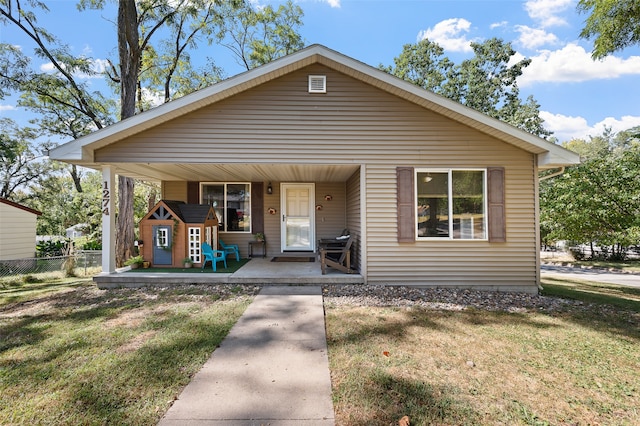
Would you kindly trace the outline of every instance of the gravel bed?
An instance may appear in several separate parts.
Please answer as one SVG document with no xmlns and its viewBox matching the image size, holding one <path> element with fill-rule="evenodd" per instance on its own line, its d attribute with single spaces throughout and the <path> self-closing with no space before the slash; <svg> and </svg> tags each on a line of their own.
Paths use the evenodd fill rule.
<svg viewBox="0 0 640 426">
<path fill-rule="evenodd" d="M 545 296 L 520 293 L 498 292 L 461 289 L 429 288 L 417 288 L 402 286 L 333 285 L 323 286 L 323 292 L 326 303 L 333 306 L 348 305 L 352 306 L 405 307 L 416 306 L 431 309 L 458 311 L 472 308 L 493 311 L 519 312 L 536 311 L 563 311 L 571 307 L 584 306 L 584 302 Z"/>
</svg>

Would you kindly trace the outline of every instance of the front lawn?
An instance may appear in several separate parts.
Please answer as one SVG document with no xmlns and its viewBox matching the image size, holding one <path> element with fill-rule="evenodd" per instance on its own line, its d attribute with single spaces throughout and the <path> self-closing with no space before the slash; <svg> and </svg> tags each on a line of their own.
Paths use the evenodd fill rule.
<svg viewBox="0 0 640 426">
<path fill-rule="evenodd" d="M 590 293 L 576 291 L 576 282 L 566 283 L 555 281 L 549 292 L 585 301 L 556 310 L 492 311 L 477 309 L 453 310 L 412 307 L 382 307 L 341 304 L 326 306 L 329 355 L 337 424 L 343 426 L 368 425 L 397 425 L 402 416 L 408 416 L 412 425 L 640 425 L 640 292 L 594 285 Z"/>
<path fill-rule="evenodd" d="M 545 282 L 545 294 L 573 298 L 580 303 L 554 304 L 555 309 L 517 309 L 512 312 L 477 309 L 462 310 L 391 306 L 325 305 L 336 425 L 393 425 L 406 414 L 413 425 L 564 425 L 591 424 L 626 425 L 640 424 L 640 291 L 616 286 L 554 280 Z M 146 289 L 98 290 L 91 282 L 74 280 L 62 282 L 14 283 L 0 286 L 0 425 L 42 424 L 87 425 L 118 424 L 155 425 L 184 386 L 207 359 L 256 294 L 258 287 L 224 286 L 182 286 L 170 289 Z"/>
<path fill-rule="evenodd" d="M 118 424 L 155 425 L 192 376 L 202 366 L 248 305 L 257 291 L 257 287 L 203 286 L 187 286 L 170 289 L 98 290 L 92 282 L 46 283 L 5 285 L 0 291 L 0 425 L 40 424 L 89 425 Z"/>
</svg>

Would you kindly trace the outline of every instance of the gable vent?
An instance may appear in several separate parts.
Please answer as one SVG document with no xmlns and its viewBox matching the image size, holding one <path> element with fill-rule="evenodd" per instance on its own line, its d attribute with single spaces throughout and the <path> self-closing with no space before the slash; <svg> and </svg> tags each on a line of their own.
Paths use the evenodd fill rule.
<svg viewBox="0 0 640 426">
<path fill-rule="evenodd" d="M 316 75 L 309 75 L 309 84 L 308 89 L 309 93 L 326 93 L 326 76 Z"/>
</svg>

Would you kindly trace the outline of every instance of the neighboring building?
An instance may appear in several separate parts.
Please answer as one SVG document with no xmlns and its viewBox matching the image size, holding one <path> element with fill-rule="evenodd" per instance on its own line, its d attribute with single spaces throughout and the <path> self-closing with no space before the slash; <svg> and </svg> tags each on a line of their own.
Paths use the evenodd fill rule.
<svg viewBox="0 0 640 426">
<path fill-rule="evenodd" d="M 83 224 L 77 224 L 70 227 L 65 230 L 66 238 L 74 239 L 77 238 L 84 236 L 84 232 L 87 228 L 88 230 L 89 225 L 85 223 L 81 223 Z"/>
<path fill-rule="evenodd" d="M 346 227 L 355 238 L 352 261 L 368 284 L 400 284 L 420 286 L 453 286 L 536 292 L 539 284 L 538 171 L 580 163 L 577 154 L 317 44 L 268 64 L 140 114 L 52 150 L 51 158 L 103 171 L 105 213 L 112 211 L 115 173 L 160 182 L 164 199 L 212 205 L 220 220 L 219 231 L 226 244 L 239 244 L 243 251 L 254 232 L 264 232 L 269 256 L 291 251 L 315 252 L 318 238 L 337 236 Z M 103 235 L 114 241 L 114 215 L 103 215 Z M 115 271 L 113 249 L 104 250 L 103 270 Z"/>
<path fill-rule="evenodd" d="M 0 198 L 0 260 L 14 260 L 35 257 L 36 247 L 36 222 L 37 216 L 41 215 L 41 212 L 2 198 Z"/>
</svg>

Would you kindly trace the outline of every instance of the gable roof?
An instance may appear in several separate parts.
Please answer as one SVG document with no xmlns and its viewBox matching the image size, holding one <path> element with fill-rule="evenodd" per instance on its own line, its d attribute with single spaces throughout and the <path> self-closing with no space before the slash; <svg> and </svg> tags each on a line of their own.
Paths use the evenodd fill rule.
<svg viewBox="0 0 640 426">
<path fill-rule="evenodd" d="M 39 211 L 22 205 L 3 198 L 0 198 L 0 203 L 8 205 L 25 211 L 36 215 L 42 215 L 42 212 Z"/>
<path fill-rule="evenodd" d="M 209 205 L 195 204 L 181 204 L 180 207 L 180 212 L 183 218 L 185 223 L 204 223 L 208 218 L 210 213 L 213 208 Z M 212 215 L 215 216 L 215 213 Z"/>
<path fill-rule="evenodd" d="M 215 212 L 212 211 L 214 207 L 204 204 L 188 204 L 182 201 L 170 200 L 160 200 L 145 216 L 142 220 L 146 220 L 150 218 L 160 209 L 164 206 L 169 212 L 163 211 L 162 214 L 170 214 L 183 223 L 192 224 L 203 223 L 211 216 L 216 220 Z"/>
<path fill-rule="evenodd" d="M 262 66 L 235 76 L 223 81 L 114 124 L 51 150 L 49 154 L 51 158 L 80 165 L 95 166 L 93 155 L 94 151 L 170 120 L 215 103 L 292 72 L 313 64 L 321 64 L 356 79 L 378 88 L 529 152 L 538 155 L 538 165 L 542 168 L 550 168 L 580 163 L 579 155 L 543 139 L 401 79 L 320 45 L 316 44 Z"/>
</svg>

